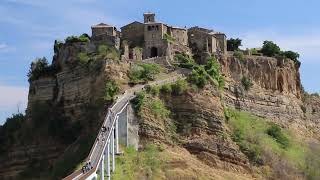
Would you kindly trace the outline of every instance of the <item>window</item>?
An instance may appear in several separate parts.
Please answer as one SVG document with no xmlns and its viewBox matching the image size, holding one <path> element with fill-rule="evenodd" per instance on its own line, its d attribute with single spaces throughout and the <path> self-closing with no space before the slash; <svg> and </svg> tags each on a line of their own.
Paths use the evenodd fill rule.
<svg viewBox="0 0 320 180">
<path fill-rule="evenodd" d="M 148 26 L 148 31 L 151 31 L 152 30 L 151 26 Z"/>
</svg>

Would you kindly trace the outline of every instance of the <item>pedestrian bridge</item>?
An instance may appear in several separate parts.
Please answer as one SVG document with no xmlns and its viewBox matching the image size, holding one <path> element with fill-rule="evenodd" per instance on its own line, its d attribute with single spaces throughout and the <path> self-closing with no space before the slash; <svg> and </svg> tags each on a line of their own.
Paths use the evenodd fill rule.
<svg viewBox="0 0 320 180">
<path fill-rule="evenodd" d="M 76 171 L 63 179 L 66 180 L 95 180 L 98 176 L 98 172 L 101 180 L 104 180 L 106 176 L 108 180 L 111 178 L 111 173 L 115 172 L 116 167 L 115 158 L 116 155 L 120 154 L 119 141 L 123 144 L 127 146 L 130 144 L 137 144 L 137 137 L 133 137 L 134 135 L 128 131 L 129 127 L 128 119 L 130 116 L 128 112 L 130 111 L 130 102 L 135 96 L 135 94 L 143 90 L 146 85 L 139 85 L 135 87 L 128 90 L 116 100 L 116 102 L 110 107 L 94 143 L 82 169 Z M 162 85 L 167 83 L 171 83 L 183 78 L 182 75 L 178 75 L 166 79 L 147 84 L 149 85 Z"/>
</svg>

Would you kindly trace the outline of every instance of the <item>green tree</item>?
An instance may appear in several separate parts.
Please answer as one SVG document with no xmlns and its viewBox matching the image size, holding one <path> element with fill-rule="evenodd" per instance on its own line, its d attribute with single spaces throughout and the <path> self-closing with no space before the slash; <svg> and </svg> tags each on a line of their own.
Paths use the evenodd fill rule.
<svg viewBox="0 0 320 180">
<path fill-rule="evenodd" d="M 202 67 L 204 66 L 199 66 L 195 67 L 192 71 L 192 72 L 188 77 L 188 81 L 196 85 L 197 87 L 202 88 L 207 84 L 207 74 L 204 68 Z"/>
<path fill-rule="evenodd" d="M 232 38 L 228 40 L 227 41 L 227 50 L 230 51 L 234 51 L 239 50 L 239 47 L 242 46 L 242 40 L 238 38 L 234 39 Z"/>
<path fill-rule="evenodd" d="M 272 57 L 276 55 L 281 53 L 281 50 L 279 46 L 273 42 L 271 41 L 265 41 L 263 42 L 263 46 L 261 50 L 261 51 L 263 54 L 263 55 L 267 56 Z"/>
<path fill-rule="evenodd" d="M 151 81 L 155 79 L 155 76 L 161 72 L 161 68 L 160 66 L 156 64 L 151 64 L 144 63 L 132 66 L 128 74 L 129 78 L 130 78 L 130 82 L 136 84 L 136 83 L 145 82 Z"/>
<path fill-rule="evenodd" d="M 42 76 L 47 76 L 54 75 L 58 70 L 58 68 L 57 67 L 53 65 L 49 65 L 49 64 L 46 58 L 44 57 L 42 58 L 36 58 L 31 64 L 30 69 L 27 75 L 30 82 L 31 81 L 36 80 L 40 78 Z"/>
<path fill-rule="evenodd" d="M 241 80 L 242 86 L 243 84 L 244 89 L 248 91 L 253 85 L 253 84 L 250 79 L 245 76 L 243 76 Z"/>
<path fill-rule="evenodd" d="M 175 95 L 181 95 L 187 90 L 188 86 L 187 82 L 184 80 L 181 79 L 175 82 L 175 83 L 171 85 L 172 93 Z"/>
<path fill-rule="evenodd" d="M 279 126 L 279 125 L 272 123 L 270 127 L 267 130 L 267 134 L 275 139 L 283 148 L 287 148 L 289 145 L 289 141 L 288 137 L 284 134 Z"/>
<path fill-rule="evenodd" d="M 113 101 L 115 96 L 119 91 L 120 89 L 117 83 L 113 80 L 109 81 L 106 83 L 105 90 L 104 100 L 109 101 Z"/>
<path fill-rule="evenodd" d="M 294 61 L 298 61 L 298 60 L 300 56 L 297 52 L 289 51 L 284 51 L 282 54 L 286 57 Z"/>
</svg>

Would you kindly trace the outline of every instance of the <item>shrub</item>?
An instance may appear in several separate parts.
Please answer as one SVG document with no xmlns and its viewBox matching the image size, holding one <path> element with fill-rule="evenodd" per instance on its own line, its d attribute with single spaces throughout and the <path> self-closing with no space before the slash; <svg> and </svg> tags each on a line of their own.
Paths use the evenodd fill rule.
<svg viewBox="0 0 320 180">
<path fill-rule="evenodd" d="M 78 39 L 82 42 L 86 42 L 90 41 L 90 36 L 88 34 L 84 33 L 85 34 L 80 35 Z"/>
<path fill-rule="evenodd" d="M 161 86 L 160 91 L 163 93 L 171 94 L 172 93 L 172 89 L 170 84 L 165 84 Z"/>
<path fill-rule="evenodd" d="M 120 89 L 118 84 L 113 80 L 109 81 L 106 84 L 105 89 L 104 100 L 109 101 L 113 101 L 115 96 L 118 93 Z"/>
<path fill-rule="evenodd" d="M 22 124 L 25 120 L 25 116 L 23 114 L 19 113 L 17 114 L 13 114 L 12 117 L 7 118 L 6 121 L 2 127 L 2 130 L 8 132 L 14 132 L 18 130 L 22 127 Z"/>
<path fill-rule="evenodd" d="M 130 180 L 139 179 L 144 179 L 141 177 L 147 177 L 151 179 L 159 179 L 157 176 L 165 161 L 165 159 L 161 156 L 159 148 L 157 146 L 149 144 L 145 148 L 138 152 L 132 147 L 128 147 L 125 151 L 123 156 L 121 156 L 117 157 L 117 167 L 115 171 L 112 176 L 112 179 L 119 180 L 126 179 Z"/>
<path fill-rule="evenodd" d="M 120 52 L 116 49 L 113 47 L 112 47 L 105 45 L 101 45 L 98 47 L 98 51 L 99 55 L 103 57 L 104 58 L 116 60 L 119 60 L 120 58 Z"/>
<path fill-rule="evenodd" d="M 170 35 L 166 33 L 164 35 L 164 39 L 168 42 L 173 43 L 175 40 L 175 38 Z"/>
<path fill-rule="evenodd" d="M 244 61 L 244 55 L 242 51 L 238 51 L 238 50 L 234 52 L 234 57 L 235 57 L 241 61 Z"/>
<path fill-rule="evenodd" d="M 287 58 L 291 59 L 296 64 L 300 67 L 301 63 L 298 59 L 299 59 L 300 56 L 299 53 L 291 51 L 285 51 L 281 53 L 283 55 Z"/>
<path fill-rule="evenodd" d="M 220 89 L 224 87 L 225 81 L 224 83 L 224 79 L 220 72 L 220 65 L 217 60 L 213 57 L 211 57 L 206 61 L 208 61 L 206 65 L 205 64 L 205 69 L 206 71 L 211 77 L 212 78 L 217 81 L 218 85 Z"/>
<path fill-rule="evenodd" d="M 286 136 L 282 131 L 280 127 L 279 126 L 275 124 L 271 124 L 271 125 L 267 130 L 267 134 L 275 139 L 278 143 L 282 145 L 283 148 L 287 148 L 289 145 L 289 140 Z"/>
<path fill-rule="evenodd" d="M 181 95 L 187 90 L 188 86 L 187 82 L 185 80 L 181 80 L 181 79 L 175 82 L 175 83 L 171 85 L 172 93 L 175 95 Z"/>
<path fill-rule="evenodd" d="M 78 37 L 76 36 L 70 36 L 65 39 L 65 42 L 68 43 L 84 42 L 88 42 L 90 41 L 90 37 L 86 34 L 82 34 L 82 35 Z"/>
<path fill-rule="evenodd" d="M 145 87 L 146 92 L 153 95 L 154 96 L 155 96 L 159 95 L 160 91 L 160 90 L 159 86 L 155 86 L 147 85 Z"/>
<path fill-rule="evenodd" d="M 267 56 L 272 57 L 278 54 L 280 54 L 281 51 L 279 46 L 271 41 L 265 41 L 263 42 L 263 46 L 261 50 L 261 51 L 263 54 L 263 55 Z"/>
<path fill-rule="evenodd" d="M 132 66 L 128 74 L 130 81 L 130 82 L 135 84 L 138 83 L 142 82 L 144 83 L 155 79 L 155 76 L 161 72 L 161 69 L 159 65 L 155 64 L 148 64 L 144 63 L 146 64 L 140 64 Z"/>
<path fill-rule="evenodd" d="M 250 53 L 253 55 L 259 55 L 258 50 L 256 48 L 252 48 L 251 50 L 250 48 Z"/>
<path fill-rule="evenodd" d="M 38 79 L 42 76 L 51 76 L 55 75 L 58 71 L 58 69 L 57 67 L 53 65 L 49 65 L 47 60 L 44 56 L 43 58 L 38 58 L 34 60 L 31 64 L 30 69 L 27 76 L 28 76 L 29 83 L 31 81 L 33 81 Z"/>
<path fill-rule="evenodd" d="M 300 56 L 297 52 L 289 51 L 286 51 L 282 52 L 283 55 L 288 58 L 294 61 L 297 61 L 298 60 Z"/>
<path fill-rule="evenodd" d="M 142 78 L 148 81 L 149 80 L 154 80 L 156 75 L 160 73 L 161 69 L 160 71 L 160 66 L 156 64 L 149 64 L 145 63 L 147 64 L 141 64 L 139 65 L 143 68 L 142 75 L 141 73 Z"/>
<path fill-rule="evenodd" d="M 78 55 L 79 60 L 81 64 L 87 64 L 89 62 L 90 58 L 87 54 L 88 53 L 82 52 L 81 51 Z"/>
<path fill-rule="evenodd" d="M 207 84 L 207 74 L 204 68 L 202 67 L 204 66 L 198 66 L 194 68 L 191 73 L 188 77 L 188 81 L 196 85 L 197 87 L 202 88 Z"/>
<path fill-rule="evenodd" d="M 136 84 L 142 82 L 144 82 L 144 80 L 142 76 L 142 72 L 144 71 L 143 67 L 142 67 L 138 65 L 135 65 L 131 67 L 128 73 L 128 76 L 130 80 L 130 83 L 132 83 Z"/>
<path fill-rule="evenodd" d="M 150 93 L 154 96 L 158 96 L 160 92 L 160 90 L 159 86 L 152 86 L 150 90 Z"/>
<path fill-rule="evenodd" d="M 241 80 L 241 82 L 243 86 L 245 89 L 245 90 L 249 91 L 247 90 L 251 90 L 250 89 L 253 85 L 253 84 L 250 79 L 245 76 L 243 76 Z"/>
<path fill-rule="evenodd" d="M 242 40 L 238 38 L 236 39 L 230 38 L 232 39 L 227 40 L 227 50 L 230 51 L 234 51 L 239 50 L 239 47 L 242 46 Z"/>
<path fill-rule="evenodd" d="M 137 114 L 139 112 L 141 108 L 144 103 L 144 98 L 145 100 L 146 94 L 143 92 L 139 92 L 134 99 L 131 100 L 131 102 L 133 106 L 133 108 Z"/>
<path fill-rule="evenodd" d="M 166 108 L 162 100 L 155 98 L 157 99 L 152 99 L 152 101 L 150 103 L 150 107 L 151 111 L 154 115 L 158 117 L 165 118 L 169 116 L 170 115 L 170 111 Z"/>
<path fill-rule="evenodd" d="M 182 68 L 193 69 L 194 65 L 195 67 L 195 63 L 194 59 L 190 58 L 188 55 L 184 54 L 176 54 L 174 58 L 176 62 L 180 63 L 179 64 L 178 66 Z"/>
</svg>

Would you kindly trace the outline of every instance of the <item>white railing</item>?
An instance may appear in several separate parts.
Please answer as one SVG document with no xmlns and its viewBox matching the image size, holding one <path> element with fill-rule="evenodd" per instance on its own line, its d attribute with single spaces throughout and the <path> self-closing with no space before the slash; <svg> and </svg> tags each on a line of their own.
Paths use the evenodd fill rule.
<svg viewBox="0 0 320 180">
<path fill-rule="evenodd" d="M 139 86 L 135 87 L 128 90 L 119 98 L 117 100 L 112 106 L 112 107 L 108 109 L 108 112 L 101 127 L 94 143 L 92 147 L 88 157 L 86 159 L 86 166 L 80 170 L 74 172 L 68 176 L 64 178 L 64 180 L 93 179 L 96 177 L 97 170 L 100 163 L 104 163 L 101 161 L 103 160 L 106 148 L 109 150 L 107 146 L 111 143 L 114 145 L 114 131 L 117 131 L 117 123 L 118 117 L 125 109 L 128 105 L 130 100 L 135 97 L 135 93 L 144 89 L 144 84 Z M 176 76 L 150 83 L 148 85 L 161 85 L 167 83 L 171 83 L 176 81 L 179 79 L 183 79 L 184 77 L 180 75 Z M 115 153 L 114 154 L 115 149 L 118 151 L 118 141 L 116 143 L 116 147 L 111 149 L 113 157 Z M 113 158 L 113 163 L 115 162 Z M 104 129 L 108 131 L 104 131 Z M 115 141 L 119 140 L 117 139 Z"/>
</svg>

